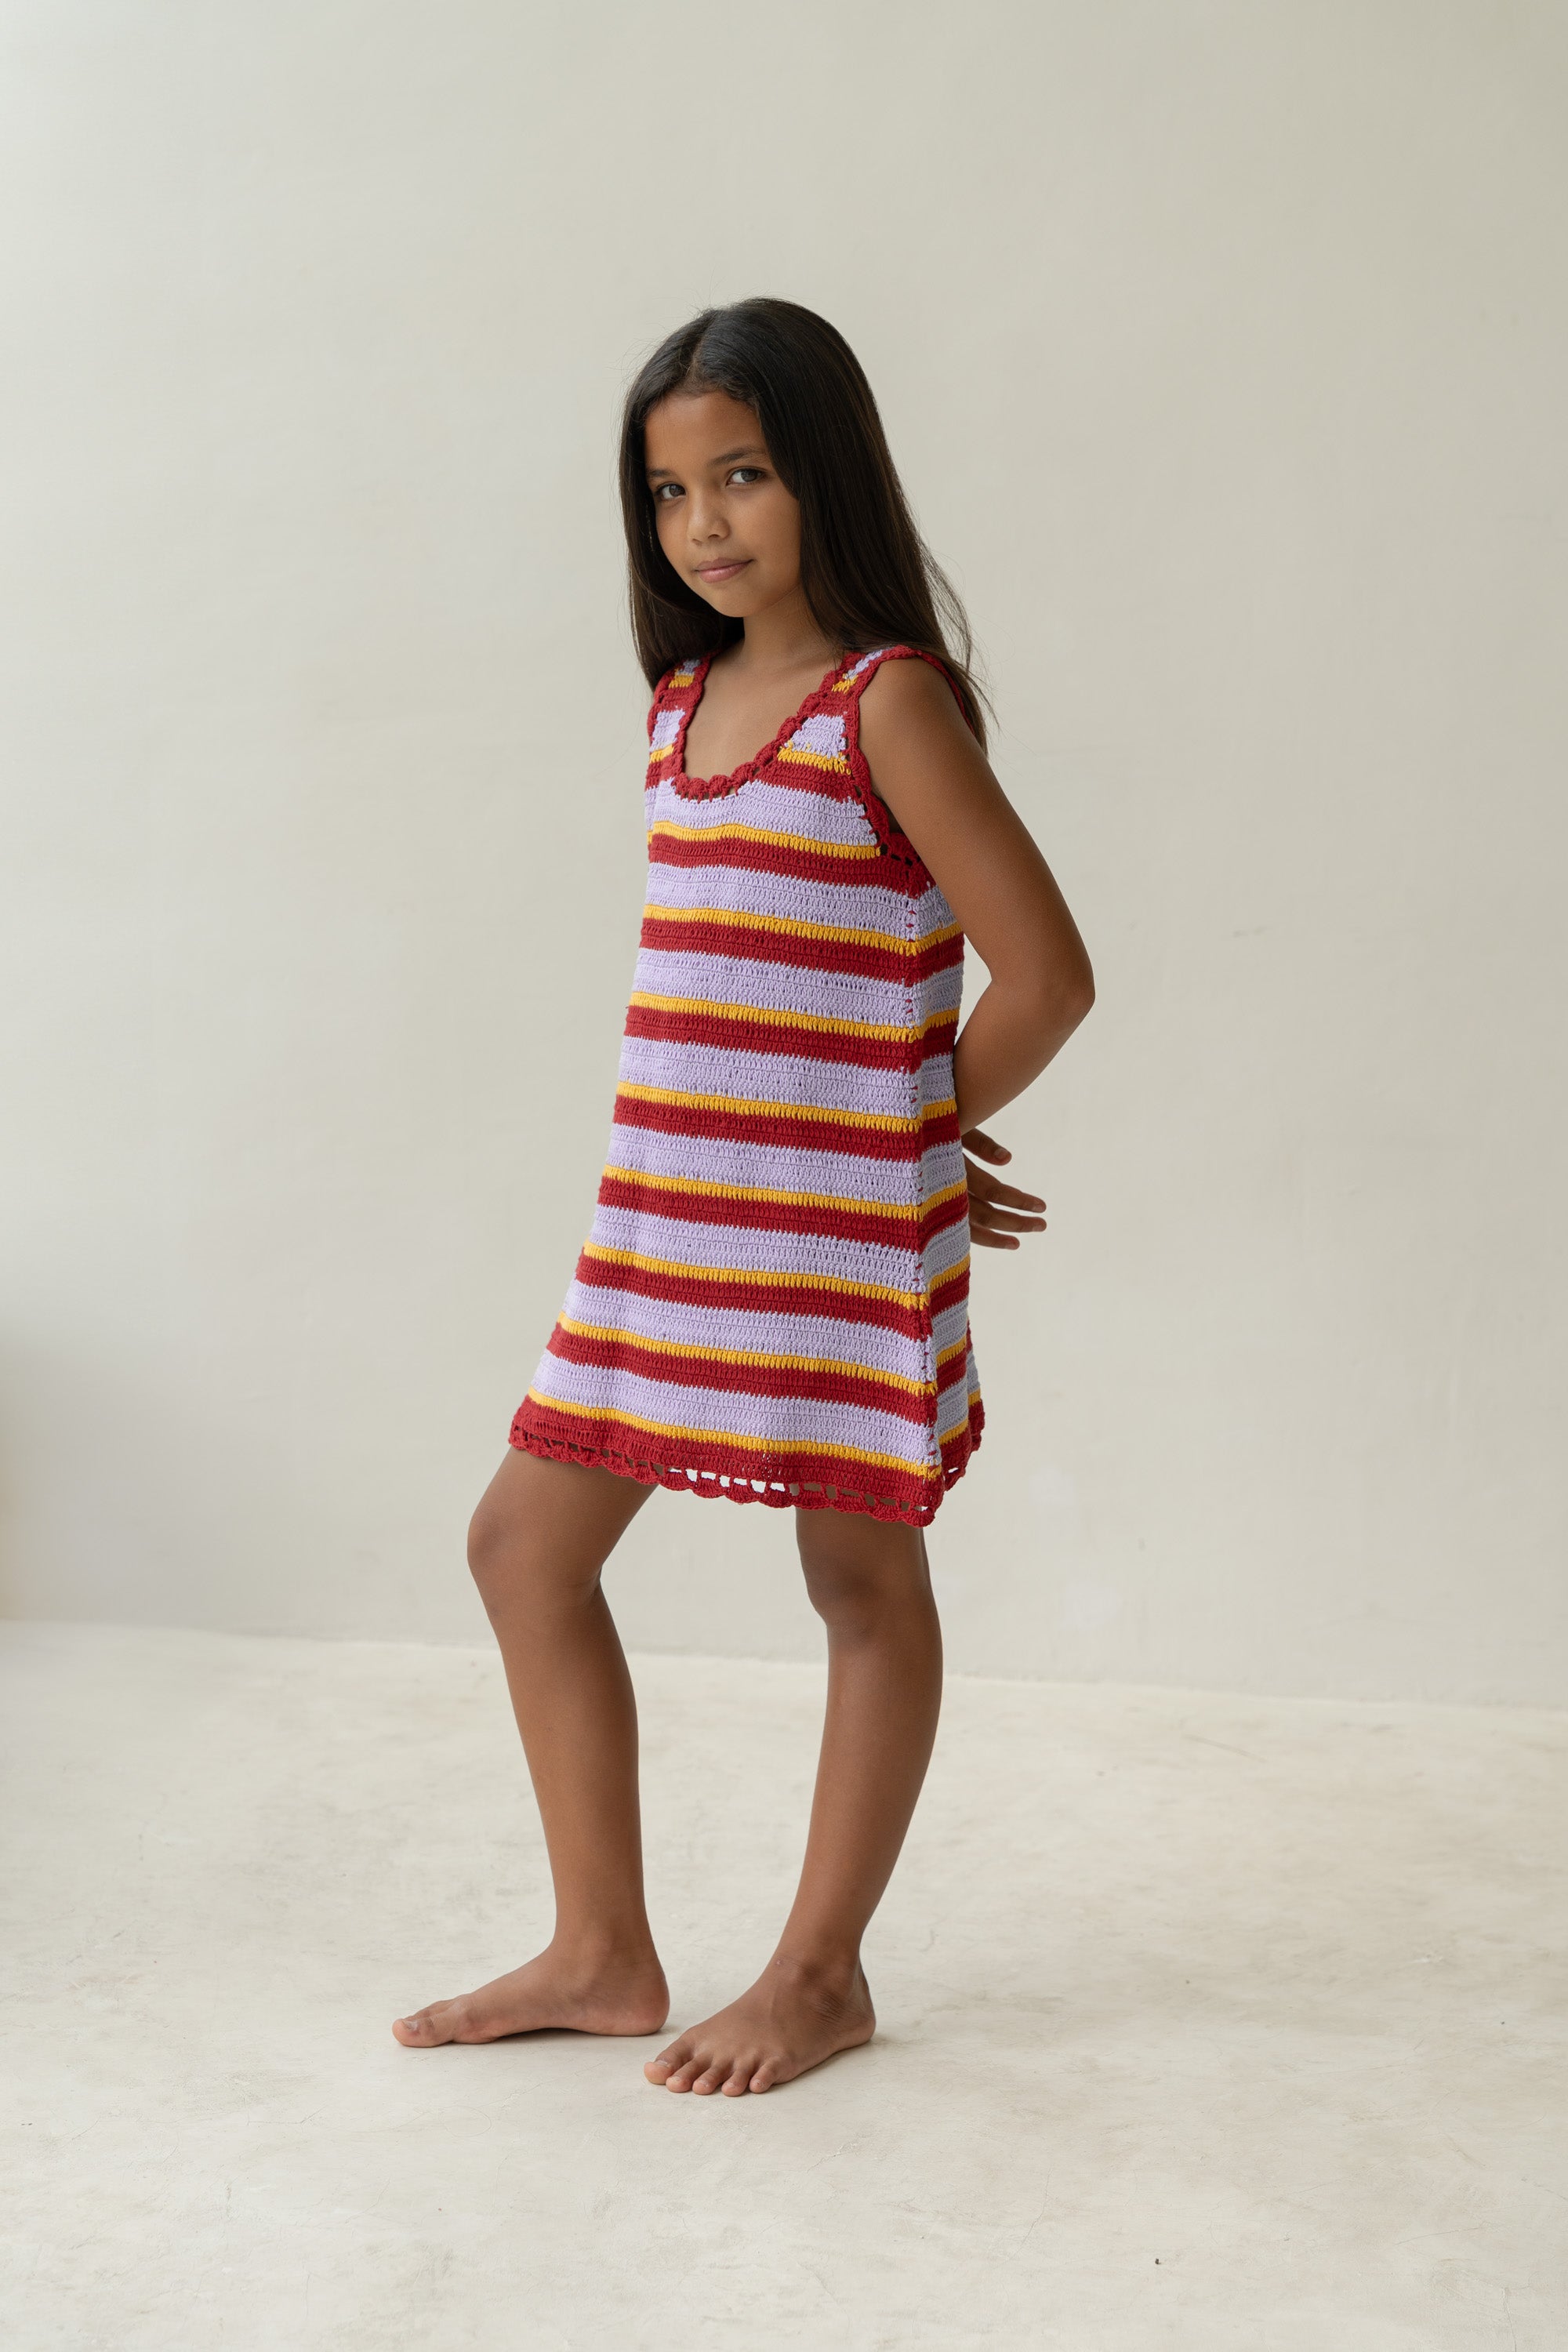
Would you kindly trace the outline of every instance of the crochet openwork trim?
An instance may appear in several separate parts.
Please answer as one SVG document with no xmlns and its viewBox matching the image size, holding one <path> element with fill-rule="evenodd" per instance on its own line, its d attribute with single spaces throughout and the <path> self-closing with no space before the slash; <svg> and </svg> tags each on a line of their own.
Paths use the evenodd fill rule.
<svg viewBox="0 0 1568 2352">
<path fill-rule="evenodd" d="M 977 1402 L 971 1411 L 967 1444 L 957 1459 L 944 1466 L 930 1500 L 908 1503 L 840 1487 L 831 1494 L 816 1483 L 698 1472 L 655 1463 L 605 1446 L 580 1446 L 526 1429 L 514 1429 L 510 1440 L 513 1449 L 545 1458 L 604 1469 L 672 1491 L 782 1508 L 831 1511 L 923 1527 L 931 1524 L 940 1497 L 961 1477 L 981 1443 L 984 1413 Z"/>
</svg>

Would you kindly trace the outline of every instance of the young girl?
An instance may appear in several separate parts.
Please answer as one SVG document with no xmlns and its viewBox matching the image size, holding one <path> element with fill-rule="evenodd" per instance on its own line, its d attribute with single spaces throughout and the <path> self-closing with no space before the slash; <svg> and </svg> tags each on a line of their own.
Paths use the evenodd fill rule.
<svg viewBox="0 0 1568 2352">
<path fill-rule="evenodd" d="M 969 1244 L 1015 1250 L 1046 1204 L 977 1165 L 1010 1157 L 978 1124 L 1018 1096 L 1057 1053 L 1093 1002 L 1089 959 L 1049 870 L 989 767 L 963 614 L 912 524 L 865 375 L 837 331 L 803 307 L 758 299 L 703 313 L 660 345 L 627 394 L 620 466 L 635 643 L 654 694 L 646 798 L 650 876 L 606 1166 L 590 1235 L 500 1467 L 474 1515 L 468 1558 L 500 1644 L 548 1843 L 557 1920 L 546 1950 L 477 1991 L 397 2021 L 396 2038 L 417 2048 L 556 2027 L 634 2037 L 659 2032 L 669 2004 L 643 1899 L 634 1690 L 599 1579 L 614 1545 L 654 1488 L 793 1509 L 808 1595 L 827 1627 L 827 1706 L 804 1870 L 777 1947 L 754 1985 L 645 2065 L 647 2080 L 673 2091 L 761 2093 L 871 2037 L 875 2021 L 859 1944 L 896 1862 L 927 1766 L 939 1712 L 942 1654 L 922 1531 L 981 1440 L 982 1407 L 967 1317 Z M 966 933 L 992 975 L 955 1045 Z"/>
</svg>

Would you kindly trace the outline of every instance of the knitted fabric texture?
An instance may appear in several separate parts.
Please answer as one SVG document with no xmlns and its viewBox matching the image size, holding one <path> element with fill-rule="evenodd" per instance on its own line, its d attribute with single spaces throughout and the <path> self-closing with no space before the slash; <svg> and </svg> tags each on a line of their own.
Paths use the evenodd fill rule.
<svg viewBox="0 0 1568 2352">
<path fill-rule="evenodd" d="M 984 1414 L 968 1323 L 970 1231 L 952 1066 L 963 982 L 963 937 L 946 899 L 872 786 L 858 740 L 859 696 L 884 660 L 929 656 L 896 645 L 840 663 L 759 756 L 727 776 L 693 780 L 685 772 L 685 740 L 712 657 L 666 673 L 652 704 L 646 794 L 649 879 L 605 1165 L 591 1231 L 547 1347 L 509 1434 L 512 1446 L 697 1494 L 927 1524 L 980 1441 Z"/>
</svg>

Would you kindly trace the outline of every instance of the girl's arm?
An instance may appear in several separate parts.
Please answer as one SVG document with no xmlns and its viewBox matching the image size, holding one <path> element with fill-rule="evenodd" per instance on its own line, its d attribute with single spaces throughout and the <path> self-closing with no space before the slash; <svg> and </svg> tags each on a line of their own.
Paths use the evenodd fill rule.
<svg viewBox="0 0 1568 2352">
<path fill-rule="evenodd" d="M 966 1149 L 992 1160 L 1011 1156 L 978 1126 L 1022 1093 L 1058 1051 L 1094 1003 L 1093 974 L 1083 940 L 1046 862 L 971 733 L 944 677 L 925 661 L 903 659 L 884 664 L 863 692 L 860 740 L 878 792 L 902 826 L 992 976 L 959 1034 L 952 1061 L 960 1125 Z M 1016 1246 L 988 1227 L 987 1205 L 1010 1195 L 1021 1206 L 1045 1205 L 973 1170 L 972 1237 L 1003 1246 Z M 1040 1219 L 1008 1216 L 1005 1223 L 1015 1231 L 1037 1228 Z"/>
</svg>

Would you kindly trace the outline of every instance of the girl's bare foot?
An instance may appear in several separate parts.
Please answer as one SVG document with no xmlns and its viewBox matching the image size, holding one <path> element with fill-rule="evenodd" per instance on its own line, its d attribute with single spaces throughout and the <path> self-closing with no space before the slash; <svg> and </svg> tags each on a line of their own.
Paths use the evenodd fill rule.
<svg viewBox="0 0 1568 2352">
<path fill-rule="evenodd" d="M 649 2082 L 674 2091 L 738 2096 L 749 2091 L 760 2093 L 798 2076 L 837 2053 L 870 2040 L 876 2021 L 867 1981 L 858 1961 L 848 1969 L 831 1970 L 777 1955 L 755 1984 L 734 2003 L 682 2034 L 644 2069 Z"/>
<path fill-rule="evenodd" d="M 435 2004 L 394 2022 L 394 2035 L 406 2047 L 430 2048 L 449 2042 L 480 2042 L 547 2027 L 605 2035 L 644 2035 L 657 2032 L 668 2020 L 668 1992 L 662 1969 L 654 1952 L 572 1956 L 551 1946 L 529 1962 L 467 1995 Z"/>
</svg>

